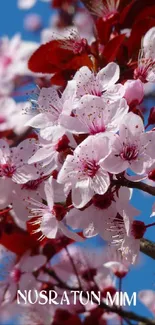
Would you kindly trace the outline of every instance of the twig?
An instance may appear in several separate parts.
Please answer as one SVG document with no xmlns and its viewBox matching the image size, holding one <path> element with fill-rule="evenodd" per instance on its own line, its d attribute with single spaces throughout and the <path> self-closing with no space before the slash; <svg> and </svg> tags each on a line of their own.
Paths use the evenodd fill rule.
<svg viewBox="0 0 155 325">
<path fill-rule="evenodd" d="M 69 252 L 67 247 L 65 247 L 66 252 L 70 261 L 74 271 L 77 278 L 77 279 L 79 286 L 80 290 L 82 290 L 82 287 L 79 275 L 78 274 L 76 267 L 74 263 L 74 261 L 71 256 Z"/>
<path fill-rule="evenodd" d="M 124 186 L 125 187 L 138 189 L 143 191 L 153 196 L 155 196 L 155 187 L 154 187 L 142 182 L 136 182 L 128 180 L 124 178 L 119 178 L 121 179 L 115 180 L 112 181 L 112 185 Z"/>
<path fill-rule="evenodd" d="M 155 260 L 155 243 L 149 240 L 142 238 L 140 244 L 140 248 L 141 252 L 142 252 L 150 257 Z"/>
</svg>

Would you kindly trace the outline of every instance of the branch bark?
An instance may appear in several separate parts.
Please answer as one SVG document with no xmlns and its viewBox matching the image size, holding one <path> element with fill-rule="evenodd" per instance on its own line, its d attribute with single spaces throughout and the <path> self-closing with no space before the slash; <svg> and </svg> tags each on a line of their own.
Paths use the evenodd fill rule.
<svg viewBox="0 0 155 325">
<path fill-rule="evenodd" d="M 121 178 L 117 180 L 113 180 L 112 183 L 114 185 L 122 186 L 125 187 L 138 189 L 149 194 L 153 196 L 155 196 L 155 187 L 142 182 L 136 182 L 128 180 L 124 178 Z"/>
<path fill-rule="evenodd" d="M 140 248 L 141 252 L 142 252 L 146 255 L 150 257 L 155 260 L 155 243 L 151 241 L 144 238 L 142 238 L 140 244 Z"/>
</svg>

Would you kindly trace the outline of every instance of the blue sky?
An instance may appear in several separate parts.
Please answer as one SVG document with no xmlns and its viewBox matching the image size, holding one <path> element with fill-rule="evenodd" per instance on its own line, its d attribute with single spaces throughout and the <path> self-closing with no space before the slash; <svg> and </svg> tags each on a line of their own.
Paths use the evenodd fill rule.
<svg viewBox="0 0 155 325">
<path fill-rule="evenodd" d="M 33 9 L 25 11 L 19 10 L 17 6 L 16 0 L 1 0 L 0 7 L 0 36 L 5 35 L 12 36 L 16 33 L 21 33 L 22 37 L 26 40 L 30 40 L 39 41 L 39 34 L 35 34 L 28 32 L 24 31 L 23 24 L 23 20 L 26 15 L 31 12 L 39 13 L 42 17 L 44 26 L 46 27 L 52 13 L 49 8 L 49 4 L 39 1 Z M 123 285 L 123 289 L 130 294 L 134 291 L 138 291 L 142 289 L 155 289 L 155 275 L 154 262 L 149 258 L 141 254 L 140 258 L 140 262 L 138 266 L 133 268 L 132 272 L 128 275 L 124 281 Z M 141 220 L 147 223 L 152 222 L 149 218 L 151 211 L 151 207 L 155 199 L 148 195 L 144 195 L 135 190 L 134 196 L 132 201 L 134 205 L 142 211 Z M 139 302 L 138 302 L 136 307 L 132 309 L 137 312 L 146 316 L 151 316 L 148 310 Z M 147 232 L 146 237 L 147 238 L 154 240 L 154 229 L 150 228 Z"/>
</svg>

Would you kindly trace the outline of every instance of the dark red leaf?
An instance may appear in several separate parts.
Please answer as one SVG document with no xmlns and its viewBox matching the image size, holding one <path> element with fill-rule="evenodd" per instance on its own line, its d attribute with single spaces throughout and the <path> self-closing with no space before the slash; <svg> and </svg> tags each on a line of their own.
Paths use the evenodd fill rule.
<svg viewBox="0 0 155 325">
<path fill-rule="evenodd" d="M 120 35 L 119 35 L 115 37 L 111 40 L 109 42 L 104 48 L 103 53 L 102 51 L 102 56 L 104 60 L 105 60 L 107 64 L 108 63 L 115 60 L 119 52 L 120 48 L 123 43 L 125 39 L 125 35 L 124 34 Z"/>
<path fill-rule="evenodd" d="M 132 29 L 130 37 L 128 43 L 129 56 L 135 58 L 135 55 L 137 55 L 141 46 L 141 42 L 142 38 L 145 34 L 151 27 L 155 26 L 155 19 L 151 18 L 146 18 L 144 19 L 139 21 L 134 24 Z"/>
</svg>

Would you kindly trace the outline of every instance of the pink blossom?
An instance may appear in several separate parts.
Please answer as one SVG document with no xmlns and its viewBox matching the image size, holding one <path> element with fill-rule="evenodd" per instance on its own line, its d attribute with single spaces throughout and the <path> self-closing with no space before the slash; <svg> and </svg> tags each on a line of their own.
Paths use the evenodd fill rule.
<svg viewBox="0 0 155 325">
<path fill-rule="evenodd" d="M 58 182 L 63 184 L 70 185 L 72 189 L 72 198 L 74 206 L 78 208 L 84 207 L 90 200 L 95 193 L 100 194 L 104 194 L 107 190 L 110 184 L 110 179 L 108 174 L 106 170 L 102 168 L 102 164 L 105 159 L 108 155 L 110 150 L 109 146 L 109 142 L 108 138 L 101 135 L 94 136 L 90 136 L 79 145 L 74 151 L 74 155 L 68 155 L 59 173 L 58 178 Z"/>
<path fill-rule="evenodd" d="M 24 125 L 28 119 L 30 119 L 30 115 L 29 117 L 25 114 L 22 114 L 22 109 L 23 111 L 24 107 L 29 105 L 29 103 L 27 102 L 16 103 L 11 97 L 2 97 L 0 100 L 0 132 L 2 132 L 8 130 L 13 130 L 16 134 L 20 134 L 25 132 L 27 128 Z"/>
<path fill-rule="evenodd" d="M 29 197 L 24 200 L 28 203 L 28 207 L 30 211 L 30 217 L 34 216 L 38 218 L 35 223 L 35 224 L 39 226 L 38 230 L 35 232 L 42 232 L 42 237 L 52 238 L 56 238 L 56 235 L 57 237 L 59 231 L 62 231 L 64 235 L 75 240 L 82 241 L 82 238 L 77 234 L 72 232 L 64 225 L 63 221 L 59 221 L 57 217 L 57 212 L 56 207 L 54 204 L 54 197 L 52 177 L 50 177 L 48 181 L 45 184 L 44 188 L 47 204 L 47 205 L 44 204 L 39 202 L 34 199 Z M 62 205 L 62 209 L 63 211 L 63 207 Z M 65 211 L 64 209 L 64 213 L 65 215 Z"/>
<path fill-rule="evenodd" d="M 69 114 L 70 116 L 71 111 L 74 107 L 74 102 L 76 94 L 76 83 L 74 82 L 68 82 L 68 84 L 61 97 L 60 97 L 58 92 L 54 87 L 46 88 L 42 88 L 37 102 L 38 106 L 37 110 L 39 114 L 35 116 L 29 121 L 25 124 L 35 128 L 39 128 L 41 137 L 47 140 L 51 140 L 53 137 L 53 131 L 54 126 L 59 125 L 60 125 L 60 118 L 63 111 L 65 111 L 65 114 Z M 64 132 L 65 134 L 65 129 Z"/>
<path fill-rule="evenodd" d="M 138 66 L 134 73 L 135 80 L 139 78 L 142 82 L 155 82 L 155 69 L 154 71 L 155 63 L 155 49 L 154 51 L 155 43 L 155 27 L 153 27 L 149 30 L 148 30 L 143 39 L 142 44 L 142 48 L 139 53 Z"/>
<path fill-rule="evenodd" d="M 74 117 L 68 115 L 62 114 L 61 118 L 62 124 L 65 128 L 69 130 L 73 133 L 81 133 L 94 134 L 101 133 L 107 131 L 116 132 L 119 130 L 119 126 L 122 120 L 128 111 L 128 106 L 125 99 L 117 100 L 111 103 L 104 101 L 102 97 L 100 97 L 89 95 L 84 95 L 81 99 L 79 103 L 78 107 L 74 112 Z"/>
<path fill-rule="evenodd" d="M 2 38 L 0 41 L 0 95 L 7 95 L 13 90 L 14 86 L 14 81 L 15 77 L 20 76 L 27 75 L 31 75 L 31 73 L 28 68 L 27 65 L 27 60 L 28 60 L 30 56 L 37 47 L 37 43 L 29 42 L 25 42 L 21 40 L 20 35 L 16 34 L 10 41 L 7 37 Z"/>
<path fill-rule="evenodd" d="M 0 142 L 0 182 L 3 187 L 4 191 L 1 191 L 0 196 L 0 204 L 1 208 L 5 206 L 10 203 L 11 203 L 11 199 L 14 194 L 15 184 L 23 184 L 34 179 L 38 179 L 42 175 L 42 171 L 38 169 L 36 165 L 28 165 L 28 160 L 32 155 L 35 151 L 35 145 L 34 141 L 28 139 L 21 142 L 18 146 L 14 148 L 10 148 L 7 142 L 1 139 Z"/>
<path fill-rule="evenodd" d="M 17 289 L 24 290 L 28 290 L 32 288 L 37 288 L 37 282 L 33 274 L 33 272 L 40 269 L 46 262 L 46 257 L 43 255 L 38 255 L 30 256 L 29 252 L 26 252 L 18 261 L 16 256 L 10 253 L 10 256 L 7 251 L 5 252 L 4 250 L 4 256 L 2 261 L 4 269 L 5 272 L 4 277 L 1 283 L 1 287 L 3 291 L 3 298 L 5 302 L 12 302 L 15 298 L 17 293 Z"/>
<path fill-rule="evenodd" d="M 144 127 L 142 119 L 138 116 L 131 112 L 125 116 L 123 122 L 120 126 L 119 135 L 116 134 L 111 137 L 111 152 L 107 158 L 103 163 L 104 168 L 110 172 L 115 174 L 120 173 L 124 171 L 129 168 L 133 171 L 138 174 L 143 174 L 147 166 L 151 165 L 154 157 L 153 142 L 154 132 L 148 132 L 144 133 Z"/>
<path fill-rule="evenodd" d="M 75 80 L 77 84 L 77 95 L 79 98 L 83 96 L 84 95 L 88 94 L 96 96 L 103 97 L 103 99 L 107 101 L 107 99 L 111 101 L 113 101 L 122 98 L 124 94 L 124 89 L 123 85 L 115 83 L 118 81 L 120 75 L 120 71 L 119 67 L 116 63 L 112 62 L 102 69 L 96 74 L 90 70 L 89 69 L 88 67 L 82 67 L 75 75 L 73 80 Z"/>
<path fill-rule="evenodd" d="M 9 146 L 7 142 L 1 139 L 0 142 L 0 177 L 5 177 L 17 183 L 21 184 L 25 183 L 33 178 L 33 179 L 37 179 L 39 177 L 39 173 L 35 166 L 29 166 L 28 164 L 28 160 L 34 152 L 35 150 L 35 141 L 34 141 L 30 139 L 25 140 L 18 145 L 18 146 L 13 148 L 9 148 Z"/>
<path fill-rule="evenodd" d="M 83 211 L 76 209 L 72 209 L 66 214 L 65 218 L 66 222 L 73 230 L 82 229 L 85 237 L 90 237 L 95 236 L 99 234 L 103 239 L 107 241 L 111 241 L 114 236 L 119 236 L 119 231 L 113 229 L 113 221 L 115 225 L 115 219 L 117 219 L 117 214 L 123 215 L 124 212 L 132 218 L 139 215 L 140 211 L 135 208 L 130 204 L 131 194 L 132 192 L 127 188 L 121 188 L 116 196 L 116 193 L 112 194 L 110 191 L 105 193 L 104 195 L 95 195 L 92 200 L 92 205 L 88 207 Z"/>
<path fill-rule="evenodd" d="M 60 126 L 53 126 L 52 129 L 52 137 L 53 137 L 51 141 L 45 140 L 41 138 L 38 140 L 40 140 L 39 144 L 36 145 L 36 151 L 33 156 L 29 159 L 28 163 L 31 164 L 37 163 L 41 163 L 42 168 L 44 175 L 48 175 L 49 174 L 55 169 L 60 169 L 62 164 L 64 160 L 63 155 L 63 151 L 67 150 L 69 147 L 74 148 L 76 147 L 76 143 L 72 135 L 64 131 L 64 129 Z"/>
</svg>

